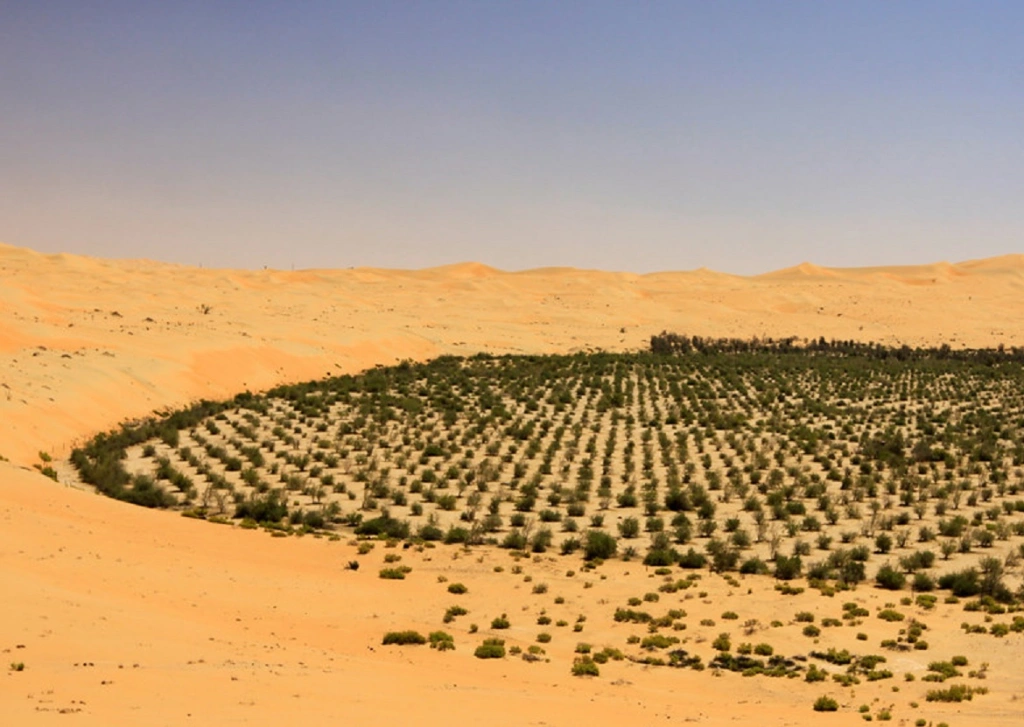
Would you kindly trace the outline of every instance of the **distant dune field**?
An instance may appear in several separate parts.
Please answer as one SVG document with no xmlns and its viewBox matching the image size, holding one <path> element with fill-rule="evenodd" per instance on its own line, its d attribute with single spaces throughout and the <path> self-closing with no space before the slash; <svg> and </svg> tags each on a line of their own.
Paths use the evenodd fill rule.
<svg viewBox="0 0 1024 727">
<path fill-rule="evenodd" d="M 46 255 L 0 245 L 0 454 L 20 463 L 34 461 L 40 448 L 64 455 L 73 444 L 122 420 L 199 398 L 224 397 L 281 383 L 361 370 L 374 365 L 447 354 L 568 352 L 591 348 L 619 351 L 645 347 L 650 335 L 664 330 L 709 336 L 818 336 L 879 342 L 981 347 L 1024 342 L 1024 255 L 963 263 L 886 268 L 826 269 L 807 264 L 753 278 L 702 271 L 640 275 L 552 268 L 508 274 L 474 263 L 417 271 L 363 269 L 286 272 L 199 269 L 144 261 L 101 260 L 69 255 Z"/>
<path fill-rule="evenodd" d="M 792 336 L 962 347 L 1024 345 L 1024 256 L 910 267 L 829 269 L 808 264 L 749 278 L 700 270 L 642 275 L 566 269 L 505 272 L 470 263 L 417 271 L 363 269 L 284 272 L 200 269 L 145 261 L 104 260 L 0 246 L 0 519 L 0 713 L 9 724 L 115 725 L 336 724 L 657 724 L 687 720 L 705 724 L 861 724 L 857 705 L 867 702 L 875 715 L 894 699 L 903 679 L 867 684 L 855 694 L 830 684 L 612 665 L 597 679 L 575 679 L 567 668 L 578 642 L 623 640 L 627 625 L 606 625 L 603 612 L 658 587 L 640 563 L 609 562 L 597 574 L 567 573 L 569 559 L 526 560 L 514 576 L 508 552 L 482 549 L 469 554 L 448 547 L 403 554 L 413 573 L 400 583 L 377 578 L 387 550 L 379 543 L 357 571 L 346 570 L 356 548 L 311 537 L 282 539 L 130 506 L 53 482 L 32 470 L 43 452 L 56 456 L 120 421 L 193 401 L 442 354 L 531 353 L 640 349 L 660 330 L 716 337 Z M 795 608 L 837 616 L 843 599 L 807 594 L 785 602 L 767 579 L 735 586 L 707 575 L 686 610 L 713 620 L 728 608 L 739 613 L 739 623 L 792 619 Z M 920 706 L 921 717 L 955 726 L 1019 724 L 1024 685 L 1016 675 L 1021 633 L 992 642 L 990 694 L 956 706 Z M 542 606 L 571 626 L 553 630 L 549 664 L 510 660 L 493 664 L 473 659 L 468 627 L 508 612 L 511 638 L 532 642 Z M 454 652 L 380 645 L 384 632 L 411 627 L 429 633 L 453 602 L 444 582 L 467 584 Z M 974 653 L 955 611 L 929 617 L 933 653 Z M 819 716 L 809 705 L 826 692 L 841 700 L 841 713 Z M 927 655 L 901 656 L 897 670 L 924 673 Z M 896 596 L 864 586 L 855 595 L 872 607 Z M 862 628 L 875 643 L 886 634 L 884 623 L 870 618 Z M 893 722 L 910 725 L 917 714 L 901 707 Z M 524 576 L 550 585 L 542 600 Z M 786 648 L 807 649 L 807 641 L 795 639 Z M 574 634 L 572 623 L 594 624 Z"/>
</svg>

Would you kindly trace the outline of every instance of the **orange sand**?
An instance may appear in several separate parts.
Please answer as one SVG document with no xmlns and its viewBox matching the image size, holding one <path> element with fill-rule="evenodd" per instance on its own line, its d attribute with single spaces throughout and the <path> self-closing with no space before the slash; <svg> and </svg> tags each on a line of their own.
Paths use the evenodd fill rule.
<svg viewBox="0 0 1024 727">
<path fill-rule="evenodd" d="M 708 724 L 860 724 L 854 708 L 821 717 L 808 708 L 817 695 L 828 692 L 850 704 L 839 687 L 613 664 L 597 679 L 573 679 L 568 670 L 576 640 L 612 643 L 606 610 L 649 587 L 638 564 L 606 564 L 609 579 L 581 595 L 561 559 L 529 566 L 575 595 L 570 603 L 597 631 L 579 636 L 562 632 L 551 646 L 551 664 L 476 661 L 466 628 L 475 618 L 483 627 L 503 609 L 523 628 L 509 636 L 529 644 L 536 631 L 529 587 L 492 566 L 510 563 L 507 554 L 483 551 L 451 560 L 459 551 L 446 548 L 405 555 L 414 573 L 401 583 L 377 579 L 381 547 L 365 558 L 360 572 L 344 570 L 355 548 L 306 537 L 281 539 L 144 510 L 53 483 L 29 469 L 42 450 L 61 457 L 78 442 L 125 419 L 189 402 L 413 358 L 478 352 L 564 352 L 590 348 L 637 349 L 661 329 L 711 336 L 820 336 L 899 343 L 981 346 L 1024 344 L 1024 256 L 903 268 L 825 269 L 808 264 L 752 278 L 703 271 L 638 275 L 561 269 L 506 273 L 471 263 L 421 271 L 352 270 L 294 272 L 205 270 L 140 261 L 107 261 L 0 246 L 0 456 L 0 547 L 0 667 L 0 713 L 3 724 L 272 724 L 299 719 L 305 724 L 583 724 L 653 724 L 690 719 Z M 1013 663 L 1022 637 L 1013 635 L 996 646 L 1005 656 L 992 659 L 992 695 L 921 715 L 953 725 L 1018 723 Z M 456 630 L 457 651 L 380 647 L 383 632 L 398 629 L 435 630 L 452 598 L 436 580 L 442 574 L 471 584 L 471 615 Z M 745 602 L 718 580 L 707 585 L 712 598 L 734 607 Z M 885 699 L 890 683 L 857 692 L 856 700 Z M 950 622 L 950 647 L 969 648 Z M 8 672 L 6 662 L 25 662 L 25 672 Z"/>
</svg>

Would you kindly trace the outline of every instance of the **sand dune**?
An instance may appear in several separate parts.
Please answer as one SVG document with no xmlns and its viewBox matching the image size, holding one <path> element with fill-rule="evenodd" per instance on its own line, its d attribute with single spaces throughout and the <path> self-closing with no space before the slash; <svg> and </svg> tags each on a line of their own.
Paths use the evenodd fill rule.
<svg viewBox="0 0 1024 727">
<path fill-rule="evenodd" d="M 665 329 L 702 335 L 834 337 L 895 343 L 981 346 L 1020 343 L 1024 329 L 1024 307 L 1017 305 L 1024 283 L 1024 257 L 900 268 L 825 269 L 810 264 L 749 278 L 702 271 L 640 275 L 568 269 L 548 269 L 509 273 L 471 263 L 418 271 L 354 270 L 267 271 L 207 270 L 143 261 L 99 260 L 70 255 L 47 255 L 0 245 L 0 443 L 0 454 L 20 463 L 34 462 L 40 449 L 64 455 L 74 443 L 121 420 L 204 397 L 218 397 L 403 359 L 476 352 L 563 352 L 589 348 L 618 350 L 642 348 L 651 334 Z"/>
<path fill-rule="evenodd" d="M 311 538 L 280 539 L 143 510 L 55 484 L 29 470 L 41 451 L 64 456 L 74 444 L 127 418 L 195 400 L 440 354 L 638 349 L 662 329 L 710 336 L 820 336 L 894 343 L 984 346 L 1024 344 L 1024 256 L 899 268 L 826 269 L 807 264 L 751 278 L 701 271 L 642 275 L 563 269 L 505 272 L 473 263 L 417 271 L 353 270 L 268 271 L 208 270 L 143 261 L 101 260 L 0 246 L 0 454 L 9 461 L 0 463 L 0 649 L 8 660 L 25 662 L 25 672 L 4 674 L 0 711 L 11 724 L 266 724 L 299 718 L 305 723 L 442 724 L 472 719 L 491 724 L 648 724 L 690 718 L 707 723 L 803 724 L 815 718 L 807 706 L 821 690 L 786 680 L 711 679 L 691 673 L 621 665 L 600 681 L 573 679 L 563 667 L 577 641 L 570 634 L 552 647 L 563 666 L 509 662 L 482 669 L 462 635 L 456 652 L 380 648 L 380 634 L 398 627 L 431 630 L 451 599 L 437 578 L 453 576 L 470 583 L 473 618 L 489 619 L 502 604 L 525 603 L 529 587 L 494 571 L 506 552 L 462 557 L 447 549 L 408 555 L 415 576 L 399 586 L 375 577 L 383 552 L 370 553 L 359 573 L 344 570 L 354 548 Z M 567 577 L 561 564 L 545 561 L 528 566 L 565 594 L 573 615 L 590 613 L 597 600 L 622 601 L 647 587 L 641 567 L 609 563 L 609 577 L 584 598 L 582 580 Z M 963 707 L 957 724 L 1014 724 L 1019 716 L 1006 681 L 1001 695 Z M 742 598 L 717 579 L 707 585 L 711 607 Z M 889 685 L 857 693 L 884 702 Z M 1009 640 L 1002 675 L 1013 672 Z M 960 646 L 956 624 L 949 625 L 953 646 Z M 611 633 L 586 633 L 598 644 Z M 510 614 L 526 622 L 534 612 Z"/>
</svg>

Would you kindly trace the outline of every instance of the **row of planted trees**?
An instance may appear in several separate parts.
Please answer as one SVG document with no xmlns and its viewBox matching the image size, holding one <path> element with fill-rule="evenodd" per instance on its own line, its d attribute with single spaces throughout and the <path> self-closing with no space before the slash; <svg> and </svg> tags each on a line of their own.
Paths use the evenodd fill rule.
<svg viewBox="0 0 1024 727">
<path fill-rule="evenodd" d="M 1024 455 L 1021 370 L 1010 351 L 994 362 L 979 356 L 880 353 L 832 344 L 715 343 L 689 339 L 690 348 L 657 354 L 450 358 L 386 368 L 237 397 L 126 425 L 77 449 L 72 458 L 83 478 L 106 494 L 150 506 L 176 507 L 195 515 L 232 517 L 284 527 L 352 529 L 362 534 L 491 543 L 517 549 L 583 551 L 593 534 L 614 538 L 620 555 L 724 564 L 747 569 L 788 568 L 779 558 L 835 564 L 838 573 L 852 550 L 906 558 L 917 548 L 933 548 L 947 558 L 983 551 L 1018 537 Z"/>
</svg>

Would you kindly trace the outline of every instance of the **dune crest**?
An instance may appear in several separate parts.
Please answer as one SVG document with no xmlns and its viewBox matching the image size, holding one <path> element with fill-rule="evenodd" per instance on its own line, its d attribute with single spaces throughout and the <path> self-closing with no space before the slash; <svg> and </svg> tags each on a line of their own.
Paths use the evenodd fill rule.
<svg viewBox="0 0 1024 727">
<path fill-rule="evenodd" d="M 508 273 L 474 262 L 417 271 L 369 269 L 297 271 L 201 269 L 142 260 L 103 260 L 73 255 L 46 255 L 4 244 L 0 248 L 0 427 L 0 454 L 23 464 L 34 462 L 40 449 L 63 455 L 78 442 L 123 420 L 202 398 L 229 397 L 237 392 L 439 354 L 564 352 L 594 348 L 618 351 L 645 348 L 651 334 L 667 330 L 710 336 L 819 336 L 917 345 L 990 346 L 1024 343 L 1024 308 L 1016 304 L 1024 262 L 1021 255 L 949 265 L 848 269 L 822 268 L 809 263 L 751 278 L 704 270 L 643 275 L 559 268 Z"/>
<path fill-rule="evenodd" d="M 819 266 L 805 261 L 795 266 L 767 273 L 758 277 L 769 279 L 785 279 L 805 277 L 835 277 L 839 274 L 839 270 Z"/>
</svg>

